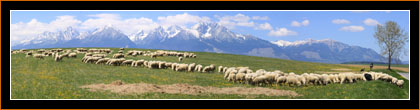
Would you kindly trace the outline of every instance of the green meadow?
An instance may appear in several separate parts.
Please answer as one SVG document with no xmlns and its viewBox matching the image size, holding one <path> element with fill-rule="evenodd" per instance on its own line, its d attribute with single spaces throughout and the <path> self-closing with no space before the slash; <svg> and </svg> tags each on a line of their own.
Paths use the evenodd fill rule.
<svg viewBox="0 0 420 110">
<path fill-rule="evenodd" d="M 387 82 L 381 81 L 369 81 L 365 82 L 361 81 L 350 84 L 346 84 L 312 85 L 299 87 L 280 86 L 276 85 L 264 87 L 268 88 L 286 90 L 291 90 L 303 95 L 297 97 L 254 95 L 208 94 L 193 95 L 179 94 L 156 93 L 136 94 L 123 95 L 106 91 L 100 91 L 92 92 L 86 89 L 80 88 L 80 86 L 92 84 L 104 83 L 107 84 L 119 79 L 125 83 L 131 83 L 172 84 L 183 83 L 193 85 L 218 87 L 222 88 L 229 87 L 242 87 L 251 88 L 256 86 L 252 85 L 233 83 L 223 79 L 223 74 L 219 73 L 178 72 L 168 69 L 152 69 L 140 67 L 99 65 L 82 63 L 81 59 L 85 54 L 78 54 L 77 58 L 64 58 L 62 62 L 55 62 L 52 57 L 47 57 L 43 60 L 30 57 L 25 57 L 25 54 L 11 54 L 11 98 L 14 99 L 249 99 L 330 99 L 409 99 L 409 82 L 394 71 L 385 70 L 383 69 L 373 70 L 387 73 L 399 79 L 404 79 L 405 83 L 403 89 Z M 253 70 L 264 69 L 268 71 L 280 70 L 284 72 L 293 72 L 297 74 L 308 73 L 331 72 L 341 72 L 336 69 L 346 69 L 357 72 L 360 68 L 353 67 L 342 65 L 318 63 L 307 62 L 260 57 L 240 55 L 200 52 L 194 52 L 198 58 L 184 58 L 183 63 L 193 63 L 205 65 L 215 64 L 217 66 L 225 66 L 229 67 L 246 66 Z M 178 62 L 178 58 L 170 56 L 158 57 L 153 59 L 148 56 L 139 56 L 135 57 L 129 56 L 124 59 L 136 59 L 155 60 L 171 62 Z M 127 48 L 123 51 L 136 50 L 146 50 L 144 49 L 135 49 Z M 112 48 L 113 52 L 117 52 L 118 48 Z"/>
</svg>

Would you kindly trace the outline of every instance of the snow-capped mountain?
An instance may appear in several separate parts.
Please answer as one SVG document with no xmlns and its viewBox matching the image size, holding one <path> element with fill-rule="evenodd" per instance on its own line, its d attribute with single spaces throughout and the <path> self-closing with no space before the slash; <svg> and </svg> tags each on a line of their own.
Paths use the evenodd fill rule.
<svg viewBox="0 0 420 110">
<path fill-rule="evenodd" d="M 12 49 L 19 49 L 23 48 L 27 49 L 34 48 L 52 48 L 75 47 L 111 47 L 118 48 L 123 47 L 136 48 L 159 49 L 186 51 L 194 51 L 211 52 L 237 54 L 245 55 L 269 57 L 305 61 L 329 63 L 338 63 L 354 61 L 382 61 L 383 57 L 371 49 L 348 45 L 331 39 L 317 40 L 310 39 L 306 40 L 292 42 L 280 40 L 276 41 L 267 41 L 251 35 L 245 35 L 233 32 L 221 25 L 216 23 L 199 23 L 189 28 L 181 27 L 179 26 L 159 27 L 147 33 L 142 30 L 128 36 L 111 26 L 105 26 L 91 31 L 79 33 L 78 31 L 70 27 L 58 32 L 45 32 L 32 39 L 23 41 L 19 44 L 12 46 Z"/>
<path fill-rule="evenodd" d="M 135 48 L 136 46 L 128 37 L 128 36 L 124 34 L 120 31 L 116 29 L 111 26 L 106 26 L 94 30 L 93 32 L 87 35 L 84 39 L 80 39 L 81 46 L 86 47 L 130 47 Z"/>
<path fill-rule="evenodd" d="M 374 50 L 357 46 L 352 46 L 330 39 L 319 40 L 307 39 L 309 40 L 297 41 L 293 42 L 283 41 L 277 41 L 271 42 L 282 48 L 288 57 L 293 60 L 308 61 L 318 62 L 331 63 L 337 63 L 355 61 L 382 61 L 383 57 L 374 51 Z"/>
<path fill-rule="evenodd" d="M 14 48 L 49 48 L 56 47 L 56 45 L 59 45 L 67 42 L 74 39 L 77 39 L 77 35 L 78 37 L 80 34 L 79 32 L 71 27 L 69 27 L 64 30 L 56 32 L 44 32 L 41 34 L 33 38 L 34 39 L 25 40 L 14 46 Z"/>
<path fill-rule="evenodd" d="M 66 30 L 55 32 L 45 32 L 39 35 L 33 39 L 25 41 L 12 47 L 12 49 L 18 49 L 23 48 L 27 49 L 36 48 L 52 48 L 75 47 L 136 47 L 136 45 L 124 34 L 110 26 L 106 26 L 104 27 L 98 28 L 91 32 L 86 32 L 80 33 L 76 30 L 69 26 Z"/>
<path fill-rule="evenodd" d="M 250 35 L 245 35 L 237 34 L 220 25 L 216 23 L 199 23 L 188 29 L 182 28 L 178 26 L 171 26 L 166 29 L 159 27 L 147 34 L 147 36 L 141 37 L 136 37 L 133 35 L 132 39 L 137 39 L 134 41 L 140 48 L 166 49 L 171 50 L 196 51 L 219 52 L 227 53 L 242 54 L 248 55 L 251 51 L 252 55 L 263 56 L 258 54 L 265 52 L 256 52 L 252 53 L 253 49 L 263 48 L 267 48 L 271 50 L 277 49 L 279 48 L 269 42 Z M 271 55 L 271 57 L 275 57 L 275 55 Z"/>
</svg>

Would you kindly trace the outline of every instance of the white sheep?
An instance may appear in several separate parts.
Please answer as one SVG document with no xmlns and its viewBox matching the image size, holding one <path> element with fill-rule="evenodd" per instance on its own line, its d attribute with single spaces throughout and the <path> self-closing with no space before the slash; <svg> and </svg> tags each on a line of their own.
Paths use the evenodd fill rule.
<svg viewBox="0 0 420 110">
<path fill-rule="evenodd" d="M 171 68 L 173 70 L 175 70 L 177 65 L 179 64 L 176 63 L 172 63 Z"/>
<path fill-rule="evenodd" d="M 144 61 L 143 59 L 135 61 L 134 61 L 131 66 L 135 67 L 143 65 Z"/>
<path fill-rule="evenodd" d="M 301 84 L 305 86 L 306 84 L 306 78 L 300 75 L 298 75 L 296 76 L 299 82 L 301 82 Z"/>
<path fill-rule="evenodd" d="M 121 65 L 131 65 L 134 60 L 126 60 L 122 62 Z"/>
<path fill-rule="evenodd" d="M 34 59 L 35 58 L 44 59 L 44 55 L 42 54 L 33 54 Z"/>
<path fill-rule="evenodd" d="M 178 59 L 180 63 L 183 59 L 183 57 L 180 57 Z"/>
<path fill-rule="evenodd" d="M 285 83 L 290 85 L 288 86 L 292 85 L 297 86 L 301 86 L 301 83 L 295 75 L 292 75 L 288 74 L 290 75 L 286 77 L 286 82 Z"/>
<path fill-rule="evenodd" d="M 54 61 L 55 60 L 57 62 L 62 60 L 63 56 L 61 55 L 57 55 L 59 54 L 55 55 Z"/>
<path fill-rule="evenodd" d="M 245 81 L 245 76 L 246 74 L 244 73 L 240 73 L 238 72 L 235 77 L 236 81 L 238 81 L 240 83 L 244 83 Z"/>
<path fill-rule="evenodd" d="M 404 81 L 405 80 L 398 80 L 396 83 L 397 86 L 401 88 L 403 87 Z"/>
<path fill-rule="evenodd" d="M 215 70 L 215 68 L 213 64 L 209 65 L 211 66 L 205 66 L 202 71 L 203 72 L 211 72 Z"/>
<path fill-rule="evenodd" d="M 166 62 L 162 61 L 161 61 L 159 62 L 158 63 L 159 66 L 157 67 L 160 69 L 166 68 L 165 65 Z"/>
<path fill-rule="evenodd" d="M 198 66 L 197 64 L 194 70 L 198 72 L 201 72 L 203 66 L 199 64 Z"/>
<path fill-rule="evenodd" d="M 88 57 L 84 63 L 94 63 L 103 57 L 89 57 L 89 59 Z"/>
<path fill-rule="evenodd" d="M 354 73 L 339 73 L 340 83 L 341 85 L 344 81 L 348 80 L 346 81 L 349 81 L 349 83 L 353 83 L 354 78 L 353 74 L 354 76 Z"/>
<path fill-rule="evenodd" d="M 113 57 L 114 58 L 124 58 L 124 54 L 116 53 L 118 54 L 114 54 Z"/>
<path fill-rule="evenodd" d="M 186 71 L 190 72 L 194 71 L 195 67 L 195 63 L 193 63 L 188 66 L 188 70 Z"/>
<path fill-rule="evenodd" d="M 167 62 L 166 64 L 165 62 L 165 67 L 170 68 L 172 64 L 171 62 Z"/>
<path fill-rule="evenodd" d="M 332 79 L 330 79 L 329 75 L 325 74 L 322 74 L 320 79 L 322 82 L 322 84 L 326 85 L 332 82 Z"/>
<path fill-rule="evenodd" d="M 104 64 L 109 60 L 111 59 L 109 58 L 101 58 L 103 59 L 99 59 L 98 62 L 97 60 L 95 64 Z"/>
<path fill-rule="evenodd" d="M 183 71 L 188 69 L 188 64 L 181 64 L 177 65 L 175 72 L 176 71 Z"/>
<path fill-rule="evenodd" d="M 276 83 L 278 84 L 282 84 L 286 82 L 287 78 L 286 76 L 280 76 L 276 78 Z"/>
<path fill-rule="evenodd" d="M 76 58 L 77 56 L 77 54 L 75 53 L 70 53 L 68 56 L 72 58 Z"/>
<path fill-rule="evenodd" d="M 267 83 L 266 81 L 267 77 L 268 76 L 260 75 L 262 76 L 258 76 L 253 79 L 253 84 L 256 84 L 257 86 L 262 85 L 268 84 Z"/>
<path fill-rule="evenodd" d="M 223 66 L 219 66 L 218 68 L 218 72 L 221 73 L 223 69 Z"/>
<path fill-rule="evenodd" d="M 159 68 L 159 62 L 155 61 L 149 61 L 148 64 L 148 68 Z"/>
</svg>

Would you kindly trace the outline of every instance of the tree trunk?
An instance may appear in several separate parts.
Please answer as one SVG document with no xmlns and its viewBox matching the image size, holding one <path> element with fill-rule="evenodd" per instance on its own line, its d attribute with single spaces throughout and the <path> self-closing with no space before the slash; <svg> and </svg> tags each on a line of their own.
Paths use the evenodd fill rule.
<svg viewBox="0 0 420 110">
<path fill-rule="evenodd" d="M 391 54 L 389 52 L 388 65 L 388 70 L 391 70 Z"/>
</svg>

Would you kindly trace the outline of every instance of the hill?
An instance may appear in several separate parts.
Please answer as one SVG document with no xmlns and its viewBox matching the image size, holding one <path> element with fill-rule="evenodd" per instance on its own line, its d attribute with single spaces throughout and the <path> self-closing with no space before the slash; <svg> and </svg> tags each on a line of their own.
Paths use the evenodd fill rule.
<svg viewBox="0 0 420 110">
<path fill-rule="evenodd" d="M 48 57 L 43 60 L 36 59 L 31 57 L 26 58 L 24 54 L 11 54 L 11 98 L 14 99 L 145 99 L 179 99 L 201 99 L 205 98 L 236 99 L 250 98 L 267 99 L 281 99 L 285 98 L 312 99 L 397 99 L 408 98 L 408 93 L 409 81 L 405 80 L 404 88 L 402 89 L 392 84 L 381 81 L 358 82 L 353 84 L 331 84 L 324 86 L 291 87 L 287 86 L 269 86 L 263 87 L 279 90 L 290 90 L 302 95 L 297 97 L 276 96 L 254 95 L 232 95 L 218 94 L 196 95 L 158 93 L 130 94 L 126 95 L 113 93 L 109 91 L 97 91 L 93 92 L 79 87 L 86 85 L 103 83 L 108 84 L 119 79 L 125 83 L 143 83 L 163 85 L 170 84 L 186 84 L 202 86 L 221 87 L 237 87 L 252 88 L 256 86 L 229 82 L 223 79 L 223 74 L 216 73 L 177 72 L 167 69 L 151 69 L 140 67 L 136 68 L 127 66 L 111 66 L 90 64 L 82 63 L 80 59 L 83 54 L 78 54 L 78 58 L 69 59 L 65 58 L 62 62 L 54 62 L 52 58 Z M 318 63 L 296 61 L 273 58 L 260 57 L 240 55 L 199 52 L 194 52 L 198 58 L 184 58 L 183 63 L 194 63 L 206 65 L 213 64 L 227 66 L 249 66 L 252 70 L 263 69 L 270 71 L 278 70 L 300 74 L 307 72 L 321 73 L 334 71 L 339 72 L 344 70 L 349 71 L 358 71 L 360 68 L 346 66 L 342 65 Z M 176 57 L 159 57 L 152 60 L 158 60 L 172 62 L 178 62 Z M 374 70 L 385 72 L 399 79 L 403 78 L 393 71 L 379 70 Z M 140 59 L 151 60 L 152 58 L 145 56 L 138 56 L 136 57 L 126 57 L 126 59 Z M 149 50 L 147 49 L 134 49 L 128 48 L 123 51 L 136 50 Z M 112 48 L 115 53 L 118 49 Z"/>
</svg>

